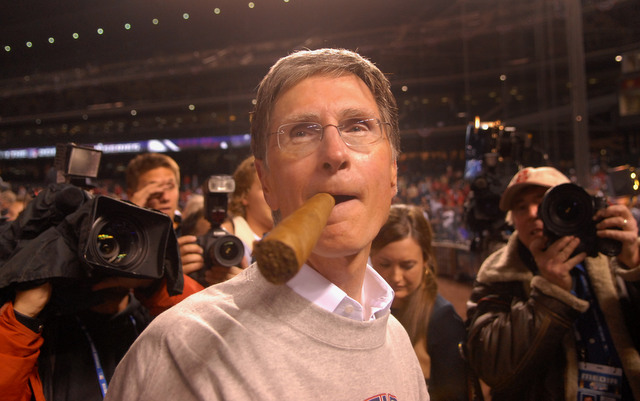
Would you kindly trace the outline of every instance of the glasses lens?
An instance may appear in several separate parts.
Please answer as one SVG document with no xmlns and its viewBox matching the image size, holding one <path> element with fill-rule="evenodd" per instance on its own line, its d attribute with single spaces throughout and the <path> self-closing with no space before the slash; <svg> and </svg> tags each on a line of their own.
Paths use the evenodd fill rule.
<svg viewBox="0 0 640 401">
<path fill-rule="evenodd" d="M 344 141 L 349 145 L 368 145 L 377 141 L 380 137 L 381 130 L 380 129 L 378 119 L 370 118 L 372 119 L 353 119 L 342 122 L 340 130 Z"/>
<path fill-rule="evenodd" d="M 278 143 L 280 148 L 284 150 L 296 151 L 301 150 L 320 139 L 322 134 L 322 127 L 316 123 L 292 123 L 282 125 L 278 131 Z"/>
<path fill-rule="evenodd" d="M 378 119 L 374 118 L 365 119 L 361 118 L 353 118 L 341 122 L 338 126 L 332 125 L 328 125 L 324 127 L 318 123 L 304 122 L 284 124 L 280 126 L 277 132 L 278 147 L 286 152 L 301 153 L 313 151 L 321 141 L 323 136 L 323 130 L 330 126 L 336 127 L 339 131 L 342 139 L 348 146 L 354 147 L 371 145 L 379 141 L 382 137 L 381 123 Z"/>
</svg>

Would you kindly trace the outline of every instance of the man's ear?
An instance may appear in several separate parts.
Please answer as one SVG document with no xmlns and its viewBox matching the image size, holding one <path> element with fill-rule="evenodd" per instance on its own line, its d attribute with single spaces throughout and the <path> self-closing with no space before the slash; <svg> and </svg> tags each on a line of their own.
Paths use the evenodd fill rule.
<svg viewBox="0 0 640 401">
<path fill-rule="evenodd" d="M 255 164 L 256 171 L 262 187 L 265 200 L 272 210 L 277 210 L 277 202 L 275 198 L 273 188 L 270 175 L 267 167 L 264 160 L 259 159 L 255 159 L 254 166 Z"/>
</svg>

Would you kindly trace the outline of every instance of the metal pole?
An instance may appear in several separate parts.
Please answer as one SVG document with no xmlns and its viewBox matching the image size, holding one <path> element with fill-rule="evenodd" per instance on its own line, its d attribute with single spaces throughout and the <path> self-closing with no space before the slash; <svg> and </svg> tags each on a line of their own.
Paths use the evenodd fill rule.
<svg viewBox="0 0 640 401">
<path fill-rule="evenodd" d="M 567 48 L 568 46 L 568 61 L 571 97 L 572 123 L 573 132 L 574 164 L 579 185 L 586 186 L 589 182 L 589 163 L 590 153 L 588 123 L 586 79 L 585 66 L 582 9 L 580 0 L 565 0 Z"/>
</svg>

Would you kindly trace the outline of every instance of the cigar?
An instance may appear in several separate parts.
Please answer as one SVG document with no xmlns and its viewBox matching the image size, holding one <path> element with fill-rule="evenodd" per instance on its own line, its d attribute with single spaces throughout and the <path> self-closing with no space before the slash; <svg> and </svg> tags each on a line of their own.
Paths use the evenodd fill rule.
<svg viewBox="0 0 640 401">
<path fill-rule="evenodd" d="M 263 276 L 273 284 L 283 284 L 297 274 L 301 267 L 307 260 L 316 244 L 326 224 L 331 211 L 335 204 L 335 200 L 333 196 L 327 193 L 318 193 L 303 204 L 300 208 L 280 222 L 263 240 L 254 242 L 253 254 Z"/>
</svg>

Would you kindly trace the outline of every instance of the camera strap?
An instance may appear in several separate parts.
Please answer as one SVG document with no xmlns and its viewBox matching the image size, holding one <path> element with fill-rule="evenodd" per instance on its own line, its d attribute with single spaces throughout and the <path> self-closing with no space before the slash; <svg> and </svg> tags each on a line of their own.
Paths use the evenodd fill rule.
<svg viewBox="0 0 640 401">
<path fill-rule="evenodd" d="M 84 333 L 90 346 L 96 372 L 100 388 L 103 398 L 106 396 L 108 386 L 107 382 L 97 350 L 93 341 L 87 329 L 80 319 L 81 318 L 76 317 L 81 329 Z"/>
</svg>

